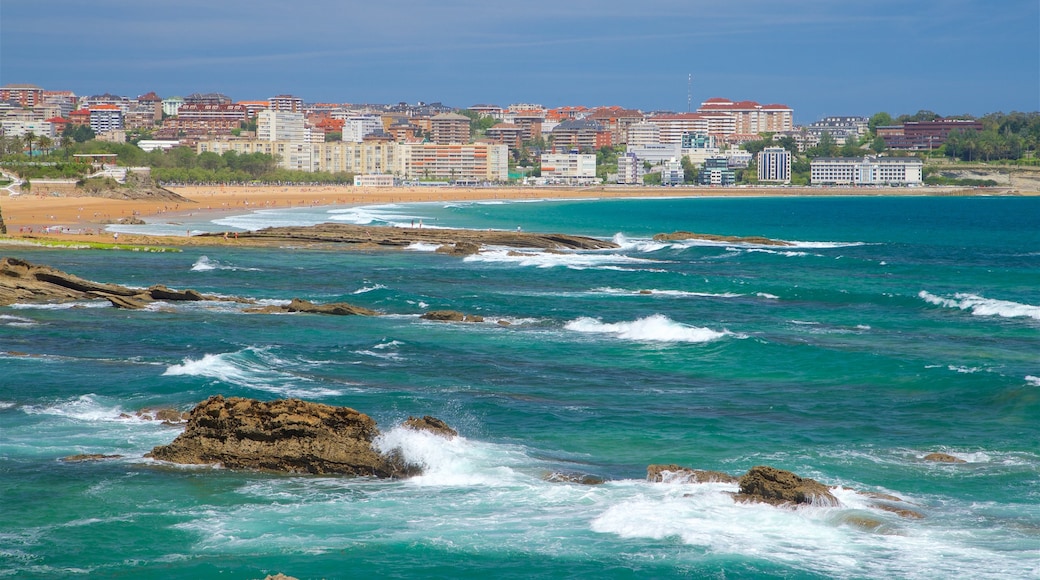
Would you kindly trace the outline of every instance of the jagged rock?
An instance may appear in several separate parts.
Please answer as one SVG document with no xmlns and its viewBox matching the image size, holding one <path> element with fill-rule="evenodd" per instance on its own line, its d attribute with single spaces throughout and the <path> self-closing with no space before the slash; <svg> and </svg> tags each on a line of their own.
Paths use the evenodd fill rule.
<svg viewBox="0 0 1040 580">
<path fill-rule="evenodd" d="M 542 478 L 546 481 L 556 483 L 571 483 L 583 485 L 603 485 L 606 481 L 604 478 L 589 474 L 556 472 L 552 472 L 547 474 Z"/>
<path fill-rule="evenodd" d="M 116 308 L 132 310 L 145 309 L 150 301 L 144 300 L 139 297 L 131 297 L 111 295 L 105 295 L 104 298 L 106 299 Z"/>
<path fill-rule="evenodd" d="M 77 462 L 100 461 L 114 459 L 118 459 L 124 457 L 123 455 L 115 454 L 105 455 L 107 454 L 77 454 L 63 457 L 60 461 L 67 462 Z"/>
<path fill-rule="evenodd" d="M 692 469 L 674 464 L 654 464 L 647 467 L 647 480 L 651 482 L 682 483 L 737 483 L 740 478 L 725 473 L 716 471 Z"/>
<path fill-rule="evenodd" d="M 182 291 L 172 290 L 163 285 L 155 285 L 148 288 L 147 293 L 152 298 L 156 300 L 173 301 L 201 301 L 213 298 L 205 296 L 198 292 L 190 289 Z"/>
<path fill-rule="evenodd" d="M 502 319 L 498 319 L 497 323 L 499 326 L 508 327 L 512 325 L 512 323 L 507 320 Z"/>
<path fill-rule="evenodd" d="M 295 298 L 287 305 L 271 305 L 259 308 L 246 309 L 245 312 L 252 313 L 306 313 L 340 315 L 350 315 L 377 316 L 378 312 L 365 308 L 345 303 L 316 304 L 306 300 Z"/>
<path fill-rule="evenodd" d="M 157 446 L 147 456 L 160 460 L 186 464 L 220 464 L 233 469 L 251 469 L 301 473 L 388 477 L 403 477 L 418 474 L 419 468 L 405 464 L 397 453 L 382 455 L 371 445 L 378 432 L 375 420 L 353 409 L 289 399 L 266 402 L 236 397 L 226 398 L 218 394 L 197 405 L 191 412 L 185 430 L 169 445 Z"/>
<path fill-rule="evenodd" d="M 796 504 L 806 504 L 830 506 L 840 505 L 839 501 L 830 492 L 827 487 L 812 479 L 800 477 L 791 472 L 766 466 L 755 466 L 739 479 L 739 493 L 733 497 L 737 501 L 765 502 L 773 505 Z"/>
<path fill-rule="evenodd" d="M 947 463 L 965 463 L 967 461 L 945 453 L 937 453 L 926 454 L 923 458 L 924 461 Z"/>
<path fill-rule="evenodd" d="M 461 256 L 477 254 L 480 252 L 480 245 L 472 242 L 459 242 L 452 244 L 446 244 L 441 246 L 436 249 L 436 252 L 443 253 L 455 256 Z"/>
<path fill-rule="evenodd" d="M 678 241 L 690 239 L 695 239 L 728 243 L 736 243 L 775 246 L 793 246 L 790 242 L 757 236 L 744 237 L 709 234 L 701 234 L 685 231 L 677 231 L 670 233 L 660 233 L 653 236 L 654 241 Z"/>
<path fill-rule="evenodd" d="M 426 320 L 452 322 L 484 322 L 484 317 L 477 315 L 467 315 L 457 311 L 451 310 L 437 310 L 424 313 L 421 318 Z"/>
<path fill-rule="evenodd" d="M 431 416 L 427 415 L 420 418 L 410 416 L 402 425 L 406 427 L 415 430 L 427 431 L 444 437 L 448 439 L 452 439 L 458 435 L 457 431 L 441 420 Z"/>
<path fill-rule="evenodd" d="M 263 580 L 298 580 L 296 577 L 288 576 L 282 573 L 279 573 L 274 575 L 269 575 Z"/>
</svg>

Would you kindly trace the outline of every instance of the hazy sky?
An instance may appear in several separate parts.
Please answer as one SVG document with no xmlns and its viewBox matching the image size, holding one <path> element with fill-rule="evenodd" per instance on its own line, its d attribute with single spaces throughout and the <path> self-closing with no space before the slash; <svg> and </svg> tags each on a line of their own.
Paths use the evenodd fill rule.
<svg viewBox="0 0 1040 580">
<path fill-rule="evenodd" d="M 172 2 L 133 0 L 0 0 L 0 84 L 31 83 L 49 90 L 67 89 L 82 95 L 109 92 L 133 97 L 153 90 L 162 96 L 221 91 L 236 100 L 254 100 L 289 92 L 309 102 L 441 102 L 453 106 L 531 102 L 547 105 L 618 105 L 645 110 L 687 110 L 688 75 L 693 74 L 693 105 L 713 96 L 787 104 L 795 109 L 795 122 L 806 123 L 827 115 L 889 112 L 894 115 L 928 109 L 945 114 L 1040 110 L 1040 0 L 646 0 L 626 2 L 607 0 L 529 0 L 523 3 L 488 0 L 292 0 L 179 0 Z"/>
</svg>

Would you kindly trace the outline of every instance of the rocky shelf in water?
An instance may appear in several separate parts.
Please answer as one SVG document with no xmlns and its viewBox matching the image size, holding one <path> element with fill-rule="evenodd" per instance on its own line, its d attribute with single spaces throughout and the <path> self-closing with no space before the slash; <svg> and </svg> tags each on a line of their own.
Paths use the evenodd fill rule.
<svg viewBox="0 0 1040 580">
<path fill-rule="evenodd" d="M 234 242 L 252 245 L 284 244 L 303 245 L 347 245 L 378 248 L 403 248 L 416 243 L 436 245 L 443 247 L 450 253 L 475 253 L 483 246 L 495 246 L 555 250 L 594 250 L 619 248 L 616 243 L 590 237 L 562 234 L 496 230 L 435 229 L 416 227 L 363 226 L 359 225 L 326 223 L 312 226 L 298 227 L 272 227 L 254 231 L 237 233 Z M 224 233 L 199 234 L 192 238 L 224 238 Z"/>
<path fill-rule="evenodd" d="M 789 247 L 795 245 L 786 241 L 758 236 L 734 236 L 710 234 L 703 234 L 684 231 L 677 231 L 670 233 L 660 233 L 653 236 L 654 241 L 667 241 L 700 240 L 726 243 Z"/>
</svg>

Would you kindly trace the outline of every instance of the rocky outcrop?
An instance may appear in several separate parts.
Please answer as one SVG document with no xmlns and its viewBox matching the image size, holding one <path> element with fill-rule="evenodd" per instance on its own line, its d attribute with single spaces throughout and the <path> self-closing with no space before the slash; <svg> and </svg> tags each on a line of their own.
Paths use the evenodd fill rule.
<svg viewBox="0 0 1040 580">
<path fill-rule="evenodd" d="M 777 246 L 793 246 L 790 242 L 757 236 L 744 237 L 709 234 L 702 234 L 685 231 L 678 231 L 670 233 L 660 233 L 653 236 L 654 241 L 679 241 L 692 239 L 728 243 L 758 245 Z"/>
<path fill-rule="evenodd" d="M 503 247 L 566 250 L 582 250 L 613 249 L 619 246 L 612 242 L 589 237 L 552 233 L 548 234 L 516 231 L 407 228 L 326 223 L 307 227 L 273 227 L 250 232 L 239 232 L 238 242 L 244 245 L 284 245 L 333 246 L 348 245 L 358 247 L 404 248 L 415 243 L 434 244 L 440 247 L 447 247 L 446 252 L 459 255 L 465 255 L 482 246 L 490 245 Z M 222 236 L 218 233 L 200 234 L 193 239 Z"/>
<path fill-rule="evenodd" d="M 288 305 L 272 305 L 259 308 L 246 309 L 245 311 L 251 313 L 308 313 L 338 315 L 348 315 L 377 316 L 379 312 L 345 303 L 336 303 L 318 304 L 295 297 Z"/>
<path fill-rule="evenodd" d="M 411 476 L 420 473 L 420 468 L 405 464 L 398 453 L 382 454 L 372 444 L 379 432 L 375 420 L 353 409 L 289 399 L 266 402 L 242 398 L 227 398 L 218 395 L 209 398 L 191 411 L 185 431 L 169 445 L 155 447 L 147 456 L 160 460 L 186 464 L 219 464 L 232 469 L 248 469 L 317 474 L 338 474 L 390 478 Z M 443 423 L 431 417 L 430 424 Z"/>
<path fill-rule="evenodd" d="M 403 424 L 404 427 L 419 431 L 426 431 L 443 437 L 448 439 L 452 439 L 458 435 L 458 432 L 443 421 L 437 418 L 427 415 L 420 418 L 410 416 Z"/>
<path fill-rule="evenodd" d="M 723 472 L 693 469 L 673 464 L 654 464 L 647 467 L 647 480 L 651 482 L 666 483 L 737 483 L 739 478 Z"/>
<path fill-rule="evenodd" d="M 420 318 L 425 320 L 449 322 L 484 322 L 484 318 L 478 315 L 464 314 L 460 312 L 452 310 L 435 310 L 424 313 Z"/>
<path fill-rule="evenodd" d="M 766 466 L 755 466 L 739 479 L 739 493 L 734 496 L 735 500 L 767 503 L 772 505 L 803 504 L 830 506 L 837 506 L 841 504 L 830 492 L 828 487 L 810 478 L 803 478 L 791 472 Z"/>
<path fill-rule="evenodd" d="M 33 264 L 16 258 L 9 257 L 0 259 L 0 306 L 21 302 L 65 302 L 78 300 L 101 299 L 108 300 L 114 307 L 124 309 L 142 309 L 156 301 L 172 302 L 189 301 L 216 301 L 255 304 L 253 299 L 207 295 L 191 289 L 183 290 L 171 289 L 163 285 L 154 285 L 144 290 L 117 285 L 95 282 L 46 266 Z M 344 303 L 317 304 L 301 299 L 293 299 L 288 305 L 246 309 L 245 312 L 266 313 L 298 312 L 337 315 L 378 315 L 373 310 Z"/>
<path fill-rule="evenodd" d="M 458 242 L 456 243 L 443 245 L 437 248 L 435 252 L 456 256 L 462 256 L 471 255 L 479 253 L 481 248 L 478 244 L 471 242 Z"/>
<path fill-rule="evenodd" d="M 543 480 L 554 483 L 568 483 L 582 485 L 601 485 L 607 482 L 604 478 L 594 475 L 581 473 L 559 472 L 550 472 L 543 476 Z"/>
<path fill-rule="evenodd" d="M 924 461 L 947 463 L 966 463 L 966 461 L 964 460 L 948 454 L 936 452 L 928 454 L 923 457 Z"/>
</svg>

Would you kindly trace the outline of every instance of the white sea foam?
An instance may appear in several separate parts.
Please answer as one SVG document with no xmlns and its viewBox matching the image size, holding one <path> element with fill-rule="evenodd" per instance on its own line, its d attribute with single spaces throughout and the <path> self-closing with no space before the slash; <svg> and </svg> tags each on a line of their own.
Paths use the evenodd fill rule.
<svg viewBox="0 0 1040 580">
<path fill-rule="evenodd" d="M 803 257 L 812 255 L 815 256 L 820 256 L 817 254 L 812 254 L 803 251 L 781 250 L 777 250 L 765 248 L 749 248 L 743 251 L 750 253 L 761 253 L 778 255 L 788 257 Z"/>
<path fill-rule="evenodd" d="M 260 390 L 285 396 L 300 397 L 324 397 L 342 394 L 339 390 L 307 385 L 314 380 L 281 369 L 291 368 L 294 364 L 280 359 L 265 348 L 248 348 L 241 351 L 219 354 L 206 354 L 200 359 L 185 359 L 182 364 L 169 366 L 162 376 L 185 376 L 209 378 L 243 388 Z"/>
<path fill-rule="evenodd" d="M 536 251 L 521 251 L 502 249 L 494 249 L 464 257 L 464 261 L 474 263 L 485 263 L 514 264 L 524 267 L 535 267 L 542 268 L 565 267 L 576 270 L 593 269 L 615 269 L 618 264 L 642 266 L 661 262 L 616 254 L 590 253 L 580 252 L 551 253 Z"/>
<path fill-rule="evenodd" d="M 86 300 L 82 301 L 43 304 L 25 303 L 19 303 L 11 304 L 9 307 L 13 309 L 34 310 L 65 310 L 79 308 L 107 308 L 111 306 L 110 302 L 106 300 Z"/>
<path fill-rule="evenodd" d="M 672 290 L 650 289 L 637 291 L 607 287 L 593 289 L 592 292 L 597 293 L 614 295 L 637 296 L 658 296 L 688 298 L 734 298 L 743 296 L 743 294 L 726 292 L 727 293 L 714 293 Z"/>
<path fill-rule="evenodd" d="M 675 247 L 676 244 L 660 242 L 650 239 L 640 238 L 630 239 L 619 232 L 613 236 L 612 241 L 619 246 L 622 251 L 631 252 L 649 253 L 658 251 L 667 248 Z"/>
<path fill-rule="evenodd" d="M 756 296 L 767 299 L 774 300 L 779 300 L 779 296 L 768 293 L 761 292 L 757 292 Z"/>
<path fill-rule="evenodd" d="M 190 270 L 199 272 L 216 270 L 247 271 L 261 271 L 257 268 L 250 268 L 240 267 L 224 264 L 219 261 L 211 259 L 206 256 L 200 256 L 192 266 Z"/>
<path fill-rule="evenodd" d="M 514 484 L 520 479 L 525 479 L 515 469 L 529 459 L 520 451 L 504 446 L 472 441 L 460 436 L 448 439 L 431 433 L 398 426 L 379 436 L 373 443 L 382 454 L 398 449 L 405 463 L 422 467 L 424 474 L 408 479 L 409 484 L 421 486 L 497 486 Z"/>
<path fill-rule="evenodd" d="M 635 321 L 615 323 L 606 323 L 594 318 L 584 317 L 568 322 L 564 327 L 569 330 L 584 333 L 613 335 L 621 339 L 636 341 L 679 343 L 700 343 L 712 341 L 733 334 L 728 331 L 715 331 L 708 328 L 696 327 L 680 323 L 660 314 L 655 314 Z"/>
<path fill-rule="evenodd" d="M 84 394 L 74 399 L 62 401 L 49 405 L 27 405 L 20 407 L 26 414 L 58 416 L 86 422 L 121 421 L 140 421 L 141 419 L 132 413 L 127 413 L 117 405 L 106 405 L 100 402 L 98 396 L 94 394 Z"/>
<path fill-rule="evenodd" d="M 423 252 L 434 252 L 441 246 L 437 244 L 417 242 L 410 243 L 405 249 L 410 251 Z"/>
<path fill-rule="evenodd" d="M 1040 387 L 1040 377 L 1031 375 L 1024 376 L 1024 378 L 1027 383 L 1034 386 Z"/>
<path fill-rule="evenodd" d="M 2 314 L 4 315 L 0 315 L 0 324 L 12 327 L 28 327 L 37 325 L 37 322 L 31 319 L 17 316 Z"/>
<path fill-rule="evenodd" d="M 950 297 L 938 296 L 922 290 L 917 296 L 931 304 L 944 307 L 970 311 L 975 316 L 997 316 L 1010 318 L 1017 317 L 1028 317 L 1033 319 L 1040 320 L 1040 306 L 1018 303 L 1017 302 L 986 298 L 975 294 L 965 293 L 957 293 Z"/>
<path fill-rule="evenodd" d="M 3 410 L 12 408 L 17 405 L 16 404 L 12 402 L 4 401 L 0 401 L 0 410 Z"/>
<path fill-rule="evenodd" d="M 362 294 L 378 290 L 388 288 L 384 285 L 380 284 L 375 284 L 375 285 L 363 287 L 353 292 L 354 295 Z"/>
</svg>

